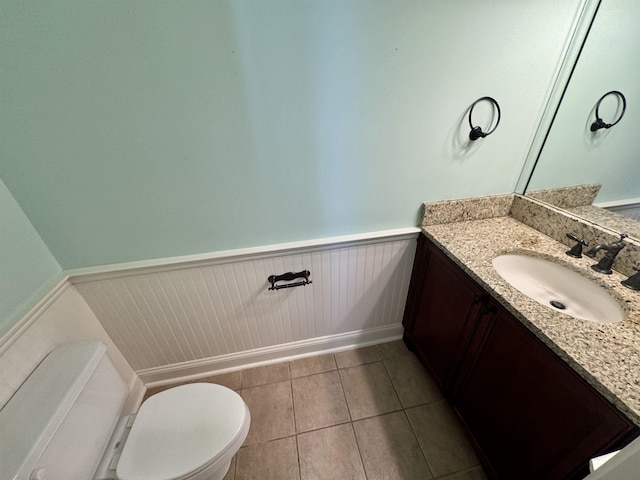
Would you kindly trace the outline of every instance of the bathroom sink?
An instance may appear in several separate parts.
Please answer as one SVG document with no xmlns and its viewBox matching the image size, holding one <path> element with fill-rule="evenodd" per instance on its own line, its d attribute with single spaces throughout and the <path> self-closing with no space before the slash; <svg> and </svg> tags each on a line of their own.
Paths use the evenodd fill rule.
<svg viewBox="0 0 640 480">
<path fill-rule="evenodd" d="M 494 258 L 492 262 L 495 269 L 505 280 L 515 288 L 537 302 L 550 308 L 575 318 L 598 322 L 612 323 L 621 321 L 624 316 L 624 312 L 616 300 L 610 296 L 607 290 L 576 272 L 562 265 L 540 258 L 523 254 L 504 254 Z"/>
</svg>

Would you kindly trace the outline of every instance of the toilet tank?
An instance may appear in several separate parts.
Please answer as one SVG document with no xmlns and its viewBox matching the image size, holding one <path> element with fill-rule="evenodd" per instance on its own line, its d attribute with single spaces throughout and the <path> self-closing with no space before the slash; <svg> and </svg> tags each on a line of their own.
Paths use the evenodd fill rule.
<svg viewBox="0 0 640 480">
<path fill-rule="evenodd" d="M 0 411 L 0 480 L 87 480 L 92 478 L 118 420 L 123 406 L 128 396 L 128 387 L 106 354 L 106 347 L 102 342 L 95 340 L 60 346 L 49 353 Z"/>
</svg>

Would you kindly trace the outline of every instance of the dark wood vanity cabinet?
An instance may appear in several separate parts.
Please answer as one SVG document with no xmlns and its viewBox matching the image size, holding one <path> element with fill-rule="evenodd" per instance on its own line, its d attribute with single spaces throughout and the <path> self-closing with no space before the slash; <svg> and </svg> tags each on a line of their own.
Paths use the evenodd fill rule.
<svg viewBox="0 0 640 480">
<path fill-rule="evenodd" d="M 638 429 L 542 342 L 491 297 L 425 237 L 420 235 L 404 319 L 405 331 L 404 340 L 434 377 L 461 421 L 477 451 L 490 478 L 509 480 L 514 479 L 551 479 L 583 478 L 588 472 L 587 467 L 589 458 L 617 448 L 637 435 Z"/>
<path fill-rule="evenodd" d="M 449 399 L 485 460 L 492 477 L 503 479 L 549 479 L 584 478 L 589 457 L 608 452 L 636 428 L 590 386 L 508 312 L 490 299 L 487 314 L 481 318 L 469 344 Z"/>
<path fill-rule="evenodd" d="M 484 291 L 437 248 L 421 235 L 418 240 L 418 245 L 403 324 L 405 328 L 404 340 L 427 368 L 443 392 L 449 392 L 470 338 L 487 297 Z"/>
</svg>

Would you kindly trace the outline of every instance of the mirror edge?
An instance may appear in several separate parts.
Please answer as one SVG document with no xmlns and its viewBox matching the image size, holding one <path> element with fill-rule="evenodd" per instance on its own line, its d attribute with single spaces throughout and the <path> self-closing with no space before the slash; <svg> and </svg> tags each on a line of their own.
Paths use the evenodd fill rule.
<svg viewBox="0 0 640 480">
<path fill-rule="evenodd" d="M 524 195 L 534 171 L 539 158 L 565 93 L 578 60 L 596 16 L 602 0 L 584 0 L 579 14 L 572 29 L 572 33 L 565 49 L 564 55 L 551 89 L 539 123 L 534 135 L 514 191 L 518 194 Z"/>
</svg>

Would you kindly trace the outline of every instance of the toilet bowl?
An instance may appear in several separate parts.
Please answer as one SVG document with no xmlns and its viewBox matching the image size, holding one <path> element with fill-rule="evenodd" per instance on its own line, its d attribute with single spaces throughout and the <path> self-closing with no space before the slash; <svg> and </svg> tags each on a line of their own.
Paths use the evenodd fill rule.
<svg viewBox="0 0 640 480">
<path fill-rule="evenodd" d="M 238 394 L 223 386 L 206 383 L 194 383 L 169 389 L 152 396 L 140 407 L 120 453 L 114 452 L 113 458 L 118 455 L 115 471 L 115 478 L 122 480 L 154 479 L 161 480 L 222 480 L 228 470 L 232 458 L 239 449 L 248 434 L 250 416 L 247 406 Z"/>
<path fill-rule="evenodd" d="M 59 347 L 50 353 L 32 373 L 0 412 L 0 478 L 14 480 L 222 480 L 229 468 L 230 463 L 247 436 L 250 423 L 250 413 L 245 403 L 237 393 L 223 386 L 206 383 L 194 383 L 171 388 L 148 398 L 134 415 L 121 416 L 121 411 L 129 393 L 128 387 L 106 354 L 106 347 L 99 341 L 88 341 Z"/>
</svg>

